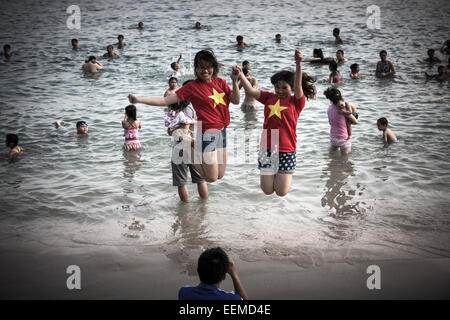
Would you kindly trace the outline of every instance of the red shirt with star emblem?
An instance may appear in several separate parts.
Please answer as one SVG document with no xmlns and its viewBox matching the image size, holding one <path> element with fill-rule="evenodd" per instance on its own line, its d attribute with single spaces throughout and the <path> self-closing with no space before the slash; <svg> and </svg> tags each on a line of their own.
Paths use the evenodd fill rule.
<svg viewBox="0 0 450 320">
<path fill-rule="evenodd" d="M 278 151 L 283 152 L 292 152 L 296 151 L 297 138 L 296 133 L 297 121 L 299 116 L 305 105 L 305 98 L 304 94 L 300 99 L 297 99 L 293 96 L 281 99 L 274 93 L 261 90 L 258 101 L 265 105 L 264 112 L 264 117 L 263 132 L 261 138 L 261 148 L 272 150 L 271 143 L 271 137 L 276 135 L 270 130 L 278 129 L 279 135 Z M 277 144 L 275 140 L 272 143 Z"/>
<path fill-rule="evenodd" d="M 218 78 L 213 78 L 211 82 L 203 82 L 197 79 L 183 86 L 176 91 L 177 96 L 182 100 L 190 100 L 196 112 L 197 118 L 197 122 L 202 120 L 202 133 L 209 129 L 215 129 L 220 130 L 228 126 L 230 122 L 229 105 L 230 102 L 229 95 L 232 91 L 224 79 Z"/>
</svg>

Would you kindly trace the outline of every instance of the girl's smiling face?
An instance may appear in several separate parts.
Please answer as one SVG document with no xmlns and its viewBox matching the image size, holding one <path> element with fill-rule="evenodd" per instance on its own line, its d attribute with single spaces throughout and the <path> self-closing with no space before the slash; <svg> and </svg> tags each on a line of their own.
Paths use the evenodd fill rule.
<svg viewBox="0 0 450 320">
<path fill-rule="evenodd" d="M 278 80 L 275 85 L 274 88 L 275 88 L 275 92 L 280 99 L 287 98 L 285 97 L 290 97 L 292 94 L 292 87 L 286 81 L 282 80 Z"/>
<path fill-rule="evenodd" d="M 212 78 L 214 73 L 214 69 L 212 63 L 207 61 L 201 60 L 198 64 L 195 71 L 198 79 L 204 82 L 208 82 L 212 81 Z"/>
</svg>

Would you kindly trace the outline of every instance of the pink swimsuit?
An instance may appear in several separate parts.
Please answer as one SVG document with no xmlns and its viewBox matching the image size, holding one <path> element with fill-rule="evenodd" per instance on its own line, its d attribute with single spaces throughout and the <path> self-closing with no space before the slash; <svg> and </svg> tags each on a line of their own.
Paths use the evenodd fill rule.
<svg viewBox="0 0 450 320">
<path fill-rule="evenodd" d="M 123 146 L 126 151 L 135 151 L 140 149 L 141 147 L 138 134 L 138 128 L 137 128 L 131 127 L 133 128 L 124 128 L 124 131 L 125 141 Z M 132 125 L 131 122 L 130 125 Z"/>
</svg>

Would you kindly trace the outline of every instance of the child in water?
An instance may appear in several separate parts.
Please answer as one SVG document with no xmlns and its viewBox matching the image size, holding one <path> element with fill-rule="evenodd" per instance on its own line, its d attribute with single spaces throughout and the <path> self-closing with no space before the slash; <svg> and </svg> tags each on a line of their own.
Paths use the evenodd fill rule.
<svg viewBox="0 0 450 320">
<path fill-rule="evenodd" d="M 343 44 L 343 40 L 340 35 L 340 29 L 338 28 L 334 28 L 333 31 L 333 35 L 335 38 L 335 42 L 338 44 Z"/>
<path fill-rule="evenodd" d="M 359 64 L 355 63 L 353 63 L 350 67 L 351 71 L 350 76 L 350 78 L 355 79 L 359 78 L 360 76 L 359 71 L 360 73 L 360 68 Z"/>
<path fill-rule="evenodd" d="M 122 122 L 122 126 L 124 129 L 124 133 L 125 141 L 123 147 L 125 151 L 136 151 L 140 149 L 141 145 L 139 140 L 138 131 L 141 127 L 141 122 L 138 120 L 136 118 L 137 111 L 135 105 L 128 105 L 125 109 L 125 117 Z"/>
<path fill-rule="evenodd" d="M 77 128 L 76 135 L 79 136 L 87 136 L 88 134 L 88 124 L 84 121 L 78 121 L 76 124 L 76 130 Z M 62 127 L 63 123 L 63 121 L 59 120 L 55 122 L 55 127 L 58 129 Z"/>
<path fill-rule="evenodd" d="M 386 118 L 382 117 L 377 120 L 377 125 L 379 130 L 382 131 L 383 131 L 383 141 L 385 145 L 385 146 L 389 143 L 398 141 L 395 135 L 388 127 L 388 121 Z"/>
<path fill-rule="evenodd" d="M 103 56 L 103 57 L 108 58 L 117 58 L 121 56 L 117 53 L 113 51 L 113 47 L 112 45 L 108 45 L 106 49 L 107 49 L 107 51 Z"/>
<path fill-rule="evenodd" d="M 123 35 L 119 35 L 118 37 L 118 41 L 117 46 L 120 50 L 121 49 L 125 46 L 127 45 L 124 41 L 123 43 L 124 37 Z"/>
<path fill-rule="evenodd" d="M 329 77 L 329 83 L 343 83 L 344 81 L 342 74 L 337 68 L 338 68 L 336 61 L 331 61 L 329 65 L 329 69 L 331 72 L 330 76 Z"/>
<path fill-rule="evenodd" d="M 248 45 L 244 40 L 243 36 L 239 35 L 236 38 L 237 43 L 236 46 L 238 48 L 244 48 L 248 47 Z"/>
<path fill-rule="evenodd" d="M 169 86 L 169 90 L 168 88 L 164 94 L 164 98 L 165 97 L 169 95 L 174 94 L 177 89 L 178 83 L 178 79 L 174 77 L 171 77 L 168 82 Z"/>
<path fill-rule="evenodd" d="M 19 137 L 15 134 L 7 134 L 6 137 L 6 146 L 10 148 L 10 151 L 8 156 L 10 160 L 20 156 L 24 155 L 23 150 L 24 152 L 24 149 L 18 145 L 19 139 Z"/>
<path fill-rule="evenodd" d="M 315 98 L 316 93 L 316 89 L 313 83 L 315 80 L 306 74 L 303 74 L 301 65 L 303 57 L 299 50 L 295 50 L 295 59 L 296 69 L 295 73 L 290 71 L 281 71 L 275 74 L 271 78 L 271 83 L 274 85 L 275 93 L 263 91 L 253 87 L 241 71 L 239 74 L 239 78 L 245 89 L 246 96 L 256 99 L 261 103 L 265 105 L 264 112 L 265 117 L 258 160 L 258 167 L 260 170 L 260 186 L 264 193 L 268 195 L 275 193 L 279 196 L 285 196 L 289 191 L 293 174 L 296 166 L 296 145 L 297 141 L 296 130 L 298 118 L 305 105 L 305 96 L 309 99 Z"/>
<path fill-rule="evenodd" d="M 336 56 L 336 62 L 339 64 L 337 65 L 341 65 L 348 61 L 344 56 L 344 51 L 340 49 L 338 51 L 337 49 Z"/>
<path fill-rule="evenodd" d="M 427 53 L 428 57 L 428 58 L 425 59 L 425 61 L 431 64 L 437 62 L 441 62 L 441 59 L 435 56 L 435 50 L 433 49 L 428 49 Z"/>
<path fill-rule="evenodd" d="M 173 76 L 174 75 L 180 76 L 181 74 L 180 59 L 181 61 L 182 55 L 181 53 L 177 61 L 171 63 L 171 67 L 174 71 L 174 72 Z"/>
<path fill-rule="evenodd" d="M 247 112 L 254 112 L 258 111 L 258 107 L 256 103 L 256 99 L 254 97 L 246 95 L 244 100 L 241 106 L 241 110 L 246 113 Z M 258 89 L 258 82 L 255 78 L 251 77 L 247 77 L 247 78 L 251 85 L 254 89 Z"/>
<path fill-rule="evenodd" d="M 449 72 L 446 72 L 446 68 L 443 66 L 439 66 L 437 70 L 438 72 L 438 74 L 433 75 L 429 75 L 426 71 L 425 74 L 427 79 L 435 79 L 441 82 L 442 81 L 446 81 L 449 77 L 450 76 Z"/>
<path fill-rule="evenodd" d="M 168 134 L 171 135 L 174 141 L 171 163 L 172 170 L 173 186 L 177 186 L 180 199 L 184 202 L 189 202 L 189 194 L 187 186 L 187 171 L 190 171 L 192 182 L 197 184 L 197 189 L 199 194 L 202 199 L 208 198 L 208 188 L 206 183 L 195 168 L 190 162 L 189 153 L 184 154 L 185 151 L 191 150 L 191 146 L 194 140 L 192 131 L 196 116 L 195 111 L 190 101 L 181 101 L 169 106 L 169 112 L 165 117 L 165 124 L 168 129 Z M 193 80 L 189 80 L 183 83 L 184 86 Z"/>
<path fill-rule="evenodd" d="M 343 154 L 348 154 L 351 150 L 351 145 L 352 131 L 351 124 L 357 124 L 357 110 L 353 105 L 345 101 L 342 96 L 340 91 L 334 87 L 330 87 L 323 93 L 332 103 L 329 107 L 327 112 L 330 125 L 330 142 L 332 150 L 338 150 L 340 149 Z"/>
</svg>

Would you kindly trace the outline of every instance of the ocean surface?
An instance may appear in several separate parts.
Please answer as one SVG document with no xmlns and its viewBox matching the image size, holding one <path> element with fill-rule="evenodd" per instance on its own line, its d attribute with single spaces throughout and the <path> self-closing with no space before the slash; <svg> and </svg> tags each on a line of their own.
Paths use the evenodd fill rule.
<svg viewBox="0 0 450 320">
<path fill-rule="evenodd" d="M 446 62 L 449 58 L 438 51 L 450 34 L 450 1 L 226 1 L 90 1 L 27 1 L 0 1 L 0 44 L 9 43 L 16 54 L 9 60 L 0 59 L 0 134 L 17 133 L 28 156 L 16 162 L 8 162 L 6 146 L 0 162 L 0 239 L 36 241 L 52 247 L 115 246 L 156 247 L 183 264 L 191 252 L 211 246 L 221 246 L 248 261 L 290 259 L 301 266 L 312 267 L 325 262 L 354 262 L 381 259 L 450 257 L 450 163 L 450 94 L 448 82 L 426 81 L 423 72 L 435 68 L 423 62 L 428 48 L 436 49 L 436 54 Z M 189 184 L 191 203 L 181 203 L 172 181 L 170 161 L 172 143 L 164 125 L 165 108 L 137 104 L 142 150 L 136 153 L 124 153 L 121 123 L 130 92 L 142 97 L 163 96 L 171 73 L 170 64 L 182 53 L 180 83 L 193 77 L 193 56 L 203 48 L 212 48 L 223 65 L 220 74 L 231 86 L 230 69 L 247 59 L 261 89 L 273 91 L 269 76 L 282 69 L 294 69 L 294 49 L 299 48 L 307 59 L 315 48 L 322 48 L 326 56 L 334 57 L 337 49 L 343 49 L 348 62 L 339 67 L 345 78 L 344 84 L 338 85 L 345 99 L 357 105 L 360 123 L 353 126 L 352 152 L 347 160 L 329 152 L 328 101 L 322 93 L 328 86 L 329 67 L 303 63 L 304 71 L 317 77 L 317 99 L 307 102 L 298 122 L 297 168 L 287 197 L 267 196 L 260 190 L 257 163 L 258 142 L 264 118 L 262 106 L 256 114 L 243 114 L 238 105 L 230 105 L 231 122 L 228 131 L 228 166 L 225 177 L 209 186 L 209 200 L 201 201 L 193 184 Z M 398 72 L 392 79 L 377 79 L 373 75 L 381 49 L 386 49 Z M 385 116 L 400 142 L 385 148 L 375 122 Z M 89 55 L 97 56 L 106 69 L 94 76 L 84 76 L 80 68 Z M 118 34 L 123 34 L 128 45 L 123 49 L 113 49 L 122 56 L 112 61 L 102 57 L 108 44 L 116 44 Z M 65 9 L 76 3 L 81 9 L 81 29 L 68 29 L 66 22 L 70 16 Z M 366 8 L 376 4 L 380 10 L 380 29 L 368 29 Z M 90 125 L 88 138 L 75 137 L 75 122 L 85 120 Z M 360 63 L 362 77 L 358 80 L 349 79 L 350 63 Z M 250 46 L 240 51 L 235 48 L 235 39 L 240 33 Z M 334 44 L 333 27 L 340 27 L 344 45 Z M 71 38 L 79 39 L 80 51 L 71 51 Z M 58 131 L 53 124 L 58 119 L 65 123 Z M 282 34 L 282 44 L 274 43 L 276 33 Z M 201 31 L 192 28 L 198 20 L 204 27 Z M 137 30 L 138 21 L 144 21 L 144 30 Z"/>
</svg>

